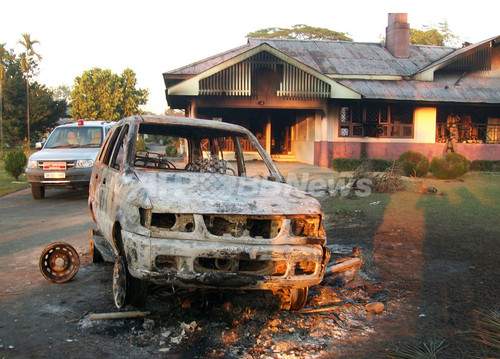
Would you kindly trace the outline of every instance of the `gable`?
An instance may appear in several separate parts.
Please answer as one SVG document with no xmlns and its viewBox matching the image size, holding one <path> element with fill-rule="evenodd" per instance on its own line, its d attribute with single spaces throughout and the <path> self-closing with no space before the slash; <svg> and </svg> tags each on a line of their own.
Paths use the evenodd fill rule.
<svg viewBox="0 0 500 359">
<path fill-rule="evenodd" d="M 424 81 L 433 81 L 436 72 L 440 70 L 451 72 L 482 72 L 491 70 L 492 58 L 492 49 L 498 46 L 499 37 L 495 37 L 483 41 L 479 43 L 462 48 L 437 61 L 423 69 L 414 76 L 414 79 Z"/>
<path fill-rule="evenodd" d="M 167 89 L 167 95 L 188 96 L 236 96 L 251 97 L 255 95 L 256 87 L 256 79 L 263 70 L 273 71 L 279 78 L 279 86 L 276 90 L 276 96 L 286 98 L 342 98 L 357 99 L 361 97 L 358 93 L 340 84 L 321 73 L 278 51 L 267 44 L 262 44 L 206 70 Z"/>
</svg>

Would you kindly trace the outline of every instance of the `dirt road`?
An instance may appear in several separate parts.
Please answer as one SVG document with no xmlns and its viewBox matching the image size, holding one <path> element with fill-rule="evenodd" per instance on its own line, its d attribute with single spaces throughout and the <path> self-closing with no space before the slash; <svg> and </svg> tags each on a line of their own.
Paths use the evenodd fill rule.
<svg viewBox="0 0 500 359">
<path fill-rule="evenodd" d="M 93 224 L 87 209 L 86 193 L 82 191 L 49 191 L 45 200 L 33 201 L 29 189 L 0 198 L 0 231 L 2 235 L 0 245 L 2 260 L 0 264 L 0 358 L 83 358 L 118 357 L 149 358 L 153 357 L 202 358 L 280 357 L 284 353 L 291 358 L 317 357 L 337 349 L 331 345 L 343 338 L 348 341 L 349 330 L 340 327 L 341 320 L 337 309 L 323 314 L 301 314 L 279 310 L 276 298 L 267 292 L 219 292 L 215 291 L 175 292 L 151 287 L 146 309 L 152 313 L 146 319 L 90 321 L 90 313 L 115 312 L 111 291 L 112 264 L 90 264 L 88 257 L 88 234 Z M 43 278 L 37 265 L 44 246 L 55 241 L 70 243 L 80 254 L 82 265 L 74 280 L 61 284 L 53 284 Z M 360 298 L 368 299 L 366 293 L 361 288 L 344 292 L 345 300 L 339 300 L 348 306 L 341 315 L 344 321 L 351 316 L 364 316 L 364 308 L 350 305 Z M 310 303 L 324 306 L 340 304 L 337 295 L 327 286 L 317 286 L 310 291 Z M 366 325 L 360 324 L 350 332 L 355 335 Z"/>
</svg>

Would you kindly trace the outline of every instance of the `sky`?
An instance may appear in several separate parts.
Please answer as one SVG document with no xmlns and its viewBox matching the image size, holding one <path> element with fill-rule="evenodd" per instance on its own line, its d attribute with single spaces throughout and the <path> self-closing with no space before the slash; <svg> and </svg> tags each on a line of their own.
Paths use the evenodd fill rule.
<svg viewBox="0 0 500 359">
<path fill-rule="evenodd" d="M 411 28 L 420 29 L 426 25 L 437 25 L 443 20 L 447 21 L 451 32 L 464 41 L 475 43 L 500 34 L 498 22 L 500 2 L 493 0 L 479 0 L 464 2 L 445 0 L 395 0 L 380 1 L 366 0 L 290 1 L 262 0 L 245 1 L 231 0 L 176 0 L 133 0 L 89 0 L 85 1 L 65 0 L 0 0 L 0 42 L 19 54 L 23 47 L 17 43 L 23 33 L 31 33 L 31 39 L 41 41 L 34 48 L 43 57 L 36 80 L 50 88 L 55 88 L 61 85 L 73 86 L 75 77 L 93 68 L 109 69 L 118 74 L 130 67 L 137 75 L 138 87 L 148 89 L 150 93 L 148 104 L 142 109 L 162 115 L 168 107 L 162 73 L 175 69 L 245 44 L 247 34 L 258 29 L 273 27 L 289 28 L 296 24 L 304 24 L 346 33 L 357 42 L 378 42 L 384 37 L 389 13 L 408 13 L 408 21 Z"/>
</svg>

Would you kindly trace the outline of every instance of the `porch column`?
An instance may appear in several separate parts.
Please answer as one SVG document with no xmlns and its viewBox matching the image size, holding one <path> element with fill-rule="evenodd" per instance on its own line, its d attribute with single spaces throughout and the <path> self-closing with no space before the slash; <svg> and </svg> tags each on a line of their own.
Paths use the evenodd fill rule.
<svg viewBox="0 0 500 359">
<path fill-rule="evenodd" d="M 191 102 L 189 110 L 189 117 L 193 118 L 197 118 L 198 113 L 197 112 L 197 106 L 196 99 L 192 99 Z"/>
<path fill-rule="evenodd" d="M 329 118 L 330 112 L 324 113 L 317 111 L 316 114 L 316 121 L 317 129 L 319 126 L 320 132 L 316 137 L 316 140 L 319 139 L 319 142 L 315 142 L 315 165 L 327 168 L 331 167 L 331 159 L 333 156 L 333 118 Z"/>
<path fill-rule="evenodd" d="M 265 137 L 266 141 L 265 145 L 265 149 L 268 154 L 271 155 L 271 116 L 269 113 L 267 117 L 267 122 L 265 126 Z"/>
</svg>

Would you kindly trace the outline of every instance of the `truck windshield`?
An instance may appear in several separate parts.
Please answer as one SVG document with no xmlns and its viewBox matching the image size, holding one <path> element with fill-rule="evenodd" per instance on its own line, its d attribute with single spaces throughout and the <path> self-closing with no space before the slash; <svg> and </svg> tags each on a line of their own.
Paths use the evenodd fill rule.
<svg viewBox="0 0 500 359">
<path fill-rule="evenodd" d="M 55 129 L 49 137 L 44 147 L 45 148 L 68 148 L 91 147 L 97 148 L 101 146 L 102 140 L 102 128 L 98 127 L 82 126 L 78 127 L 59 127 Z"/>
</svg>

